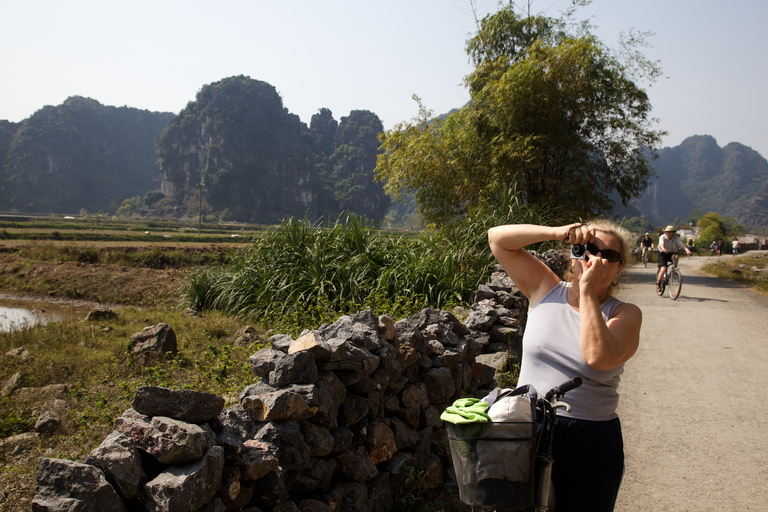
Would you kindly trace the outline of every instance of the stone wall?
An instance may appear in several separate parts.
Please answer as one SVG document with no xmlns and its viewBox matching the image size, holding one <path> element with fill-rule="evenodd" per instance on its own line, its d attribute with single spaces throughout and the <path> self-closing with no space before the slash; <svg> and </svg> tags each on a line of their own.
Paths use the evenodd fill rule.
<svg viewBox="0 0 768 512">
<path fill-rule="evenodd" d="M 225 410 L 225 399 L 201 392 L 153 387 L 140 387 L 130 409 L 115 421 L 115 429 L 82 463 L 50 458 L 40 459 L 33 510 L 262 511 L 384 511 L 405 508 L 402 493 L 405 475 L 418 475 L 418 489 L 433 489 L 453 480 L 445 431 L 438 416 L 459 396 L 483 396 L 495 386 L 494 373 L 520 354 L 527 301 L 498 266 L 489 283 L 479 287 L 471 310 L 456 313 L 465 318 L 463 323 L 451 312 L 429 309 L 397 322 L 366 310 L 301 334 L 296 340 L 284 334 L 270 337 L 269 346 L 250 356 L 251 369 L 261 381 L 245 388 L 236 403 Z"/>
</svg>

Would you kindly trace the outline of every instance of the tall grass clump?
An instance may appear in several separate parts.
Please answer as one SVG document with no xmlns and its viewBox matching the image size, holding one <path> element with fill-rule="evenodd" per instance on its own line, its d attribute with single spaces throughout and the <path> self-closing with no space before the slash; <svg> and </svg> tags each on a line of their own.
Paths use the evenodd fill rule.
<svg viewBox="0 0 768 512">
<path fill-rule="evenodd" d="M 212 309 L 283 326 L 290 322 L 297 328 L 312 322 L 333 320 L 335 316 L 364 308 L 404 316 L 425 307 L 444 308 L 471 303 L 478 285 L 488 280 L 495 262 L 488 247 L 486 230 L 495 225 L 509 223 L 549 223 L 553 218 L 552 212 L 525 205 L 513 189 L 500 194 L 494 202 L 458 221 L 411 236 L 384 232 L 364 217 L 342 213 L 333 224 L 313 223 L 306 219 L 288 219 L 256 241 L 242 256 L 233 258 L 229 265 L 204 267 L 191 277 L 185 296 L 186 305 L 199 310 Z"/>
</svg>

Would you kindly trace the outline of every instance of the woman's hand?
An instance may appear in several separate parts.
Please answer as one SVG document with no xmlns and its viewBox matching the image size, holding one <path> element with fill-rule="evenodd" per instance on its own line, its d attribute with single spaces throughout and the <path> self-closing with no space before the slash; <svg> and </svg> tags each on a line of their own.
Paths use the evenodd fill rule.
<svg viewBox="0 0 768 512">
<path fill-rule="evenodd" d="M 579 275 L 579 289 L 585 291 L 595 293 L 597 285 L 603 281 L 608 274 L 608 270 L 605 266 L 600 256 L 597 256 L 587 251 L 585 260 L 574 260 L 575 264 L 581 266 L 581 272 L 573 275 Z"/>
<path fill-rule="evenodd" d="M 591 241 L 595 235 L 595 228 L 590 228 L 587 224 L 579 223 L 575 223 L 573 224 L 567 225 L 560 228 L 564 232 L 563 242 L 573 245 L 582 245 Z"/>
</svg>

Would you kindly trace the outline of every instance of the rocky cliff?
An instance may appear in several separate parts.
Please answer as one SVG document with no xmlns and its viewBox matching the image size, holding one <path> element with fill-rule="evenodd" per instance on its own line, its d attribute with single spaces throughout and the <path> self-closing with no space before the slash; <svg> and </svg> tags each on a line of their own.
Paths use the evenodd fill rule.
<svg viewBox="0 0 768 512">
<path fill-rule="evenodd" d="M 310 129 L 284 107 L 280 96 L 271 84 L 238 75 L 203 87 L 196 97 L 168 126 L 158 138 L 157 149 L 163 193 L 177 206 L 199 197 L 199 186 L 202 182 L 203 201 L 215 211 L 231 210 L 234 219 L 260 223 L 273 223 L 290 216 L 314 218 L 347 210 L 376 219 L 382 219 L 389 204 L 381 185 L 372 183 L 378 145 L 377 134 L 384 129 L 377 115 L 366 111 L 354 111 L 337 123 L 328 109 L 323 109 L 313 117 Z"/>
<path fill-rule="evenodd" d="M 0 126 L 0 209 L 27 212 L 57 212 L 76 213 L 82 208 L 94 211 L 109 211 L 114 201 L 142 194 L 159 187 L 160 181 L 154 159 L 154 139 L 174 115 L 167 113 L 159 113 L 125 107 L 109 107 L 89 98 L 71 97 L 60 106 L 47 106 L 19 124 L 4 122 Z"/>
<path fill-rule="evenodd" d="M 693 210 L 698 209 L 703 213 L 714 211 L 726 216 L 736 218 L 739 222 L 748 226 L 768 226 L 768 211 L 758 206 L 764 203 L 768 181 L 768 161 L 757 152 L 739 143 L 731 142 L 721 149 L 713 137 L 706 135 L 686 138 L 679 146 L 662 149 L 654 165 L 657 176 L 643 194 L 633 204 L 639 212 L 661 225 L 671 222 L 674 218 L 686 219 Z"/>
</svg>

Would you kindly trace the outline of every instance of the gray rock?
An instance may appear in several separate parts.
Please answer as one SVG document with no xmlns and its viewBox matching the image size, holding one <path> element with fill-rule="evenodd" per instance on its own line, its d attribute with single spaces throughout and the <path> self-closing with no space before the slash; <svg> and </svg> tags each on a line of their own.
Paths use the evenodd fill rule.
<svg viewBox="0 0 768 512">
<path fill-rule="evenodd" d="M 223 409 L 225 402 L 224 398 L 212 394 L 188 390 L 173 390 L 163 387 L 145 386 L 138 389 L 132 404 L 134 410 L 147 416 L 164 416 L 195 424 L 206 422 L 219 414 Z"/>
<path fill-rule="evenodd" d="M 311 384 L 317 381 L 318 377 L 318 369 L 313 356 L 312 352 L 299 352 L 280 359 L 276 361 L 275 368 L 269 375 L 269 384 L 275 386 L 280 387 L 292 384 Z"/>
<path fill-rule="evenodd" d="M 277 363 L 282 358 L 287 357 L 284 352 L 272 349 L 262 349 L 250 356 L 249 361 L 251 370 L 253 374 L 260 378 L 267 378 L 270 372 L 274 370 Z"/>
<path fill-rule="evenodd" d="M 122 495 L 129 499 L 138 496 L 140 485 L 148 479 L 142 466 L 139 452 L 130 437 L 118 431 L 114 431 L 86 458 L 85 463 L 97 467 L 103 471 L 105 475 L 113 481 Z"/>
<path fill-rule="evenodd" d="M 223 447 L 215 446 L 206 453 L 204 457 L 195 463 L 183 466 L 173 466 L 162 472 L 155 478 L 143 486 L 142 491 L 147 512 L 171 512 L 196 511 L 211 501 L 220 486 L 224 463 Z"/>
<path fill-rule="evenodd" d="M 59 429 L 63 416 L 67 409 L 67 404 L 65 400 L 61 399 L 54 399 L 46 402 L 43 406 L 40 414 L 34 426 L 34 430 L 39 433 L 52 433 Z"/>
<path fill-rule="evenodd" d="M 156 325 L 146 327 L 141 331 L 132 335 L 129 341 L 133 355 L 139 364 L 148 364 L 159 359 L 163 359 L 168 352 L 173 355 L 177 355 L 177 344 L 176 335 L 171 326 L 165 323 L 161 323 Z"/>
<path fill-rule="evenodd" d="M 143 431 L 143 437 L 134 434 L 133 438 L 138 446 L 164 464 L 175 465 L 183 465 L 198 460 L 216 444 L 216 437 L 208 425 L 199 426 L 195 424 L 160 416 L 154 416 L 151 421 L 151 428 Z"/>
<path fill-rule="evenodd" d="M 337 469 L 343 475 L 351 480 L 358 482 L 365 482 L 377 476 L 379 473 L 376 466 L 363 445 L 359 447 L 355 450 L 348 451 L 341 454 L 337 457 L 338 464 Z"/>
<path fill-rule="evenodd" d="M 428 397 L 431 404 L 442 404 L 452 402 L 452 398 L 456 392 L 456 387 L 450 370 L 444 367 L 430 368 L 423 376 L 423 381 L 426 387 Z"/>
<path fill-rule="evenodd" d="M 285 353 L 287 353 L 293 341 L 294 341 L 292 337 L 286 334 L 279 334 L 271 336 L 268 340 L 269 344 L 272 349 Z"/>
<path fill-rule="evenodd" d="M 9 358 L 18 359 L 23 362 L 27 361 L 32 357 L 25 345 L 17 348 L 12 349 L 5 353 L 5 356 Z"/>
<path fill-rule="evenodd" d="M 466 326 L 471 329 L 485 332 L 489 331 L 498 318 L 498 313 L 495 308 L 490 305 L 484 304 L 478 304 L 473 306 L 473 309 L 466 321 Z"/>
<path fill-rule="evenodd" d="M 261 479 L 273 470 L 278 467 L 279 461 L 274 455 L 274 450 L 265 442 L 257 440 L 249 440 L 244 443 L 242 450 L 238 453 L 232 456 L 232 462 L 236 468 L 240 471 L 242 480 L 247 481 L 253 481 Z"/>
<path fill-rule="evenodd" d="M 328 455 L 332 453 L 334 448 L 334 437 L 327 428 L 305 421 L 300 424 L 302 433 L 305 440 L 310 449 L 310 457 L 320 457 Z"/>
<path fill-rule="evenodd" d="M 332 512 L 333 510 L 325 503 L 321 501 L 313 499 L 306 499 L 299 502 L 299 508 L 301 512 Z"/>
<path fill-rule="evenodd" d="M 217 436 L 217 443 L 225 448 L 228 454 L 231 452 L 237 452 L 242 449 L 243 443 L 249 439 L 251 439 L 261 425 L 256 422 L 244 409 L 240 403 L 238 403 L 222 413 L 219 417 L 222 427 Z"/>
<path fill-rule="evenodd" d="M 3 383 L 0 387 L 0 398 L 8 397 L 18 388 L 24 387 L 26 378 L 26 374 L 22 372 L 17 372 L 7 379 L 3 381 Z"/>
<path fill-rule="evenodd" d="M 32 503 L 32 511 L 37 512 L 57 512 L 61 511 L 84 512 L 121 512 L 126 511 L 125 504 L 97 467 L 56 458 L 41 458 L 38 464 L 37 479 L 37 492 Z"/>
<path fill-rule="evenodd" d="M 318 407 L 310 407 L 304 397 L 287 389 L 280 389 L 271 393 L 267 393 L 247 396 L 242 399 L 241 403 L 243 407 L 251 416 L 255 420 L 260 422 L 282 420 L 302 420 L 310 418 L 317 412 Z"/>
<path fill-rule="evenodd" d="M 8 437 L 4 439 L 0 440 L 0 453 L 10 454 L 12 456 L 16 456 L 20 455 L 27 450 L 31 448 L 33 444 L 37 442 L 39 435 L 33 432 L 26 432 L 24 433 Z"/>
<path fill-rule="evenodd" d="M 300 510 L 293 501 L 286 501 L 276 506 L 273 510 L 273 512 L 301 512 Z"/>
<path fill-rule="evenodd" d="M 287 421 L 283 422 L 271 422 L 264 425 L 253 438 L 260 441 L 270 450 L 270 454 L 280 461 L 280 467 L 289 470 L 302 470 L 310 467 L 310 448 L 306 443 L 301 432 L 299 423 L 295 421 Z"/>
<path fill-rule="evenodd" d="M 307 400 L 310 406 L 317 406 L 318 410 L 312 421 L 317 424 L 330 429 L 335 429 L 338 425 L 338 412 L 345 399 L 347 392 L 346 387 L 334 372 L 320 372 L 318 380 L 315 386 L 314 399 Z"/>
<path fill-rule="evenodd" d="M 329 460 L 313 458 L 309 469 L 298 471 L 287 471 L 284 476 L 287 489 L 291 492 L 305 494 L 314 491 L 326 491 L 330 487 L 336 466 L 336 462 L 333 458 Z"/>
<path fill-rule="evenodd" d="M 417 432 L 412 429 L 397 417 L 393 417 L 391 421 L 391 425 L 396 445 L 398 451 L 401 451 L 414 448 L 419 440 L 419 436 Z"/>
<path fill-rule="evenodd" d="M 283 476 L 283 471 L 279 467 L 274 469 L 262 478 L 254 482 L 253 496 L 252 503 L 266 511 L 272 510 L 281 503 L 287 501 L 290 497 Z"/>
<path fill-rule="evenodd" d="M 226 507 L 223 501 L 220 498 L 216 497 L 208 503 L 199 509 L 197 512 L 226 512 Z"/>
</svg>

